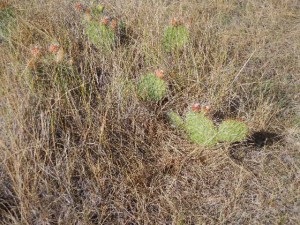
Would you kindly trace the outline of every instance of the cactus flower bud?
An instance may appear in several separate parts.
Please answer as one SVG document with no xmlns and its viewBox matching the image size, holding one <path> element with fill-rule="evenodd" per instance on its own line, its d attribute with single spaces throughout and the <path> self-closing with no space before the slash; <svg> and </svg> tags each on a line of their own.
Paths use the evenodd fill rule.
<svg viewBox="0 0 300 225">
<path fill-rule="evenodd" d="M 84 7 L 83 4 L 78 2 L 78 3 L 75 4 L 75 9 L 78 11 L 83 11 Z"/>
<path fill-rule="evenodd" d="M 90 9 L 86 9 L 84 15 L 84 19 L 87 21 L 91 21 L 92 17 L 91 14 L 91 10 Z"/>
<path fill-rule="evenodd" d="M 102 21 L 102 24 L 106 26 L 107 26 L 110 20 L 109 17 L 105 17 Z"/>
<path fill-rule="evenodd" d="M 171 25 L 173 26 L 177 26 L 178 24 L 178 20 L 176 18 L 172 18 L 171 21 Z"/>
<path fill-rule="evenodd" d="M 49 48 L 49 52 L 52 52 L 50 53 L 56 54 L 58 52 L 59 48 L 59 44 L 55 43 L 54 43 L 50 45 Z"/>
<path fill-rule="evenodd" d="M 110 26 L 112 30 L 116 30 L 117 26 L 117 22 L 114 18 L 111 22 Z"/>
<path fill-rule="evenodd" d="M 201 107 L 199 103 L 195 103 L 192 107 L 192 111 L 195 112 L 199 112 L 201 109 Z"/>
<path fill-rule="evenodd" d="M 164 71 L 162 70 L 157 70 L 156 69 L 155 74 L 158 78 L 163 78 L 164 76 Z"/>
<path fill-rule="evenodd" d="M 41 53 L 40 48 L 38 46 L 34 46 L 31 51 L 32 55 L 33 55 L 33 57 L 37 58 Z"/>
<path fill-rule="evenodd" d="M 211 107 L 207 105 L 203 107 L 202 106 L 202 110 L 206 113 L 210 112 L 211 108 Z"/>
</svg>

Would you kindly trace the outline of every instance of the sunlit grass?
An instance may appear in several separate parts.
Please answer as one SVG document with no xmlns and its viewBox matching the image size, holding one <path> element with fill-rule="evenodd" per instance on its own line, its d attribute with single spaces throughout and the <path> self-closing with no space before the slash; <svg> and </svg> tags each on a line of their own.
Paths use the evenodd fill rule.
<svg viewBox="0 0 300 225">
<path fill-rule="evenodd" d="M 22 1 L 12 0 L 8 5 L 0 3 L 0 78 L 0 221 L 4 224 L 245 224 L 296 224 L 299 220 L 296 197 L 300 195 L 296 180 L 299 167 L 299 136 L 300 16 L 300 4 L 295 0 L 279 1 L 225 1 L 221 0 L 199 1 L 138 1 L 134 0 L 114 1 L 77 2 L 55 0 L 46 2 L 35 0 Z M 171 111 L 185 116 L 195 102 L 210 108 L 208 116 L 216 127 L 224 121 L 239 118 L 245 122 L 250 129 L 246 140 L 232 144 L 219 142 L 213 146 L 200 146 L 192 142 L 184 132 L 174 128 L 167 117 Z M 109 39 L 109 50 L 98 46 L 91 38 L 84 22 L 90 11 L 95 26 L 102 25 L 105 17 L 111 22 L 116 21 L 119 29 L 113 30 L 115 40 Z M 163 95 L 148 102 L 140 96 L 138 87 L 143 76 L 159 69 L 165 72 L 152 75 L 164 84 Z M 184 27 L 184 38 L 179 38 L 180 44 L 171 44 L 175 49 L 166 49 L 164 36 L 174 18 Z M 184 126 L 180 118 L 176 117 L 179 127 Z"/>
</svg>

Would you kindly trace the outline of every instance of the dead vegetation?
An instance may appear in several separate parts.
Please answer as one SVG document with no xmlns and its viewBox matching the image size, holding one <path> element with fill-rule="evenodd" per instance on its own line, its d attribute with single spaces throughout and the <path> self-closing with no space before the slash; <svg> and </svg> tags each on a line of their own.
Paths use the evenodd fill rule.
<svg viewBox="0 0 300 225">
<path fill-rule="evenodd" d="M 111 52 L 99 50 L 89 42 L 83 29 L 80 16 L 74 8 L 75 2 L 64 0 L 39 1 L 35 0 L 21 1 L 13 0 L 8 3 L 14 13 L 14 23 L 9 28 L 9 38 L 2 38 L 0 45 L 0 159 L 0 223 L 6 224 L 215 224 L 299 224 L 300 201 L 299 180 L 300 157 L 299 152 L 300 130 L 299 98 L 300 80 L 300 5 L 298 0 L 265 0 L 229 1 L 221 0 L 199 1 L 148 1 L 126 0 L 102 1 L 109 15 L 125 22 L 127 31 L 124 41 Z M 211 105 L 214 121 L 235 117 L 243 118 L 250 125 L 251 133 L 247 142 L 230 145 L 220 144 L 212 148 L 203 148 L 188 142 L 185 136 L 169 125 L 166 115 L 171 109 L 182 113 L 195 102 Z M 141 75 L 157 69 L 163 69 L 171 90 L 165 99 L 157 103 L 143 102 L 127 84 L 136 84 Z M 173 17 L 182 19 L 190 31 L 191 41 L 181 53 L 173 55 L 165 52 L 161 44 L 162 32 Z M 37 61 L 31 69 L 31 49 L 38 45 L 44 55 L 54 39 L 63 47 L 65 53 L 63 62 Z"/>
</svg>

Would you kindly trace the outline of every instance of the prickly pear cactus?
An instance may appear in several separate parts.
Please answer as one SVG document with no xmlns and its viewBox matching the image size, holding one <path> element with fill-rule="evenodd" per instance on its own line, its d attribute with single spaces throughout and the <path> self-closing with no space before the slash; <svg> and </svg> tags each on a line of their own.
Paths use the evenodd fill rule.
<svg viewBox="0 0 300 225">
<path fill-rule="evenodd" d="M 93 5 L 92 9 L 91 7 L 92 15 L 95 17 L 97 17 L 102 15 L 104 11 L 104 6 L 100 4 L 96 5 Z"/>
<path fill-rule="evenodd" d="M 184 129 L 185 128 L 185 124 L 182 118 L 176 113 L 172 111 L 168 114 L 168 116 L 173 126 L 180 129 Z"/>
<path fill-rule="evenodd" d="M 222 142 L 228 142 L 230 143 L 242 141 L 247 137 L 248 131 L 248 127 L 244 122 L 236 120 L 225 120 L 219 125 L 218 132 L 218 140 Z"/>
<path fill-rule="evenodd" d="M 212 120 L 205 115 L 205 112 L 194 112 L 192 111 L 187 113 L 184 121 L 177 113 L 171 112 L 168 114 L 169 118 L 172 124 L 176 127 L 182 129 L 184 129 L 187 133 L 191 141 L 202 146 L 212 146 L 216 144 L 217 142 L 217 130 Z"/>
<path fill-rule="evenodd" d="M 223 121 L 217 129 L 212 120 L 207 116 L 205 110 L 200 110 L 196 107 L 199 105 L 192 106 L 193 110 L 187 113 L 184 120 L 175 112 L 169 112 L 168 116 L 172 125 L 180 129 L 185 131 L 188 135 L 190 140 L 195 143 L 204 146 L 212 146 L 220 142 L 226 142 L 230 143 L 243 141 L 247 137 L 248 131 L 248 126 L 243 122 L 236 120 L 229 120 Z"/>
<path fill-rule="evenodd" d="M 114 46 L 115 40 L 115 34 L 113 30 L 109 27 L 107 25 L 96 23 L 98 22 L 91 21 L 90 22 L 86 24 L 86 33 L 90 42 L 99 48 L 103 48 L 107 50 L 112 50 L 110 49 Z"/>
<path fill-rule="evenodd" d="M 146 101 L 158 101 L 165 97 L 166 94 L 168 89 L 167 84 L 163 79 L 158 77 L 153 73 L 149 73 L 149 74 L 142 76 L 138 84 L 138 94 L 140 97 L 142 99 Z"/>
<path fill-rule="evenodd" d="M 114 47 L 117 47 L 120 43 L 124 43 L 124 41 L 127 37 L 127 31 L 124 23 L 123 22 L 111 17 L 109 12 L 106 12 L 105 8 L 103 5 L 96 3 L 99 1 L 92 0 L 88 7 L 80 3 L 75 4 L 74 9 L 81 14 L 82 18 L 81 22 L 84 28 L 86 35 L 91 43 L 98 48 L 104 49 L 105 51 L 109 51 L 114 49 Z"/>
<path fill-rule="evenodd" d="M 188 134 L 191 141 L 197 144 L 205 146 L 211 146 L 216 144 L 217 142 L 217 130 L 214 125 L 213 121 L 206 116 L 204 112 L 197 113 L 195 112 L 188 112 L 186 116 L 186 121 L 185 128 Z"/>
<path fill-rule="evenodd" d="M 184 47 L 189 41 L 189 32 L 187 28 L 183 25 L 172 25 L 168 27 L 167 28 L 164 33 L 163 40 L 163 44 L 167 52 L 171 52 L 176 50 L 180 50 L 184 48 Z"/>
<path fill-rule="evenodd" d="M 12 8 L 4 3 L 2 3 L 3 5 L 0 4 L 0 42 L 1 40 L 1 39 L 6 40 L 8 40 L 11 34 L 14 29 L 14 19 L 15 21 L 13 10 Z"/>
</svg>

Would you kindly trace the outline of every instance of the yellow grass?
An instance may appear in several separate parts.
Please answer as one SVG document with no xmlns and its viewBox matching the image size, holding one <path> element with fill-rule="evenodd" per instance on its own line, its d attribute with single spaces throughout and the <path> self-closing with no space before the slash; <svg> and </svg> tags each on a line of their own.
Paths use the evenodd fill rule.
<svg viewBox="0 0 300 225">
<path fill-rule="evenodd" d="M 127 38 L 111 52 L 98 49 L 89 42 L 82 25 L 82 15 L 74 10 L 75 2 L 67 0 L 10 0 L 8 5 L 14 10 L 15 18 L 8 38 L 1 37 L 0 45 L 0 224 L 9 224 L 179 224 L 297 224 L 300 220 L 299 190 L 300 144 L 300 2 L 296 0 L 210 0 L 206 1 L 190 0 L 173 1 L 161 0 L 102 0 L 107 15 L 125 23 L 127 31 Z M 232 145 L 220 144 L 211 148 L 200 147 L 188 141 L 185 135 L 171 126 L 165 116 L 172 110 L 184 114 L 194 102 L 211 106 L 211 116 L 216 123 L 228 118 L 243 118 L 249 125 L 251 133 L 248 141 Z M 135 87 L 141 76 L 159 69 L 164 70 L 164 78 L 169 84 L 170 90 L 166 99 L 157 103 L 144 102 L 138 97 Z M 162 43 L 163 32 L 174 16 L 182 21 L 189 28 L 191 41 L 182 52 L 173 55 L 165 52 Z M 64 49 L 57 59 L 48 52 L 49 44 L 56 42 Z M 33 59 L 31 50 L 35 45 L 41 48 L 41 58 Z M 81 1 L 86 7 L 90 1 Z"/>
</svg>

